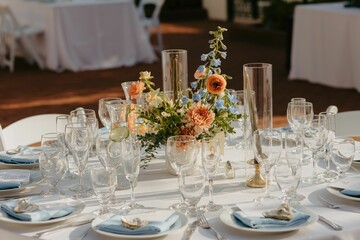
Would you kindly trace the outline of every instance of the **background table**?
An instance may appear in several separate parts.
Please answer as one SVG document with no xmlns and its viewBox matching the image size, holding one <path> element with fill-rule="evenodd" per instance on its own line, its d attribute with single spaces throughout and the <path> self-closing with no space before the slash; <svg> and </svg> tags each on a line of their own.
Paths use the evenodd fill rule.
<svg viewBox="0 0 360 240">
<path fill-rule="evenodd" d="M 304 195 L 308 198 L 301 202 L 302 206 L 339 224 L 345 227 L 342 231 L 335 231 L 322 223 L 316 222 L 306 227 L 299 230 L 285 233 L 265 234 L 251 233 L 237 230 L 229 227 L 221 222 L 218 217 L 221 212 L 207 214 L 210 224 L 215 227 L 218 231 L 230 240 L 247 239 L 262 239 L 266 240 L 277 239 L 314 239 L 318 240 L 325 239 L 342 239 L 346 240 L 357 239 L 360 233 L 360 228 L 358 224 L 360 213 L 351 212 L 335 209 L 328 208 L 321 204 L 319 195 L 331 201 L 336 201 L 359 207 L 360 202 L 355 202 L 341 199 L 334 196 L 327 192 L 325 188 L 327 183 L 310 185 L 302 184 L 297 192 Z M 178 188 L 177 177 L 169 174 L 165 169 L 165 163 L 163 159 L 163 155 L 159 155 L 157 159 L 152 160 L 148 167 L 141 170 L 135 192 L 137 201 L 147 207 L 165 208 L 175 203 L 180 201 L 180 194 Z M 236 178 L 227 180 L 224 176 L 224 165 L 225 161 L 222 162 L 216 178 L 214 182 L 214 199 L 215 203 L 221 204 L 226 208 L 234 207 L 237 202 L 245 212 L 250 205 L 254 207 L 253 199 L 258 196 L 263 194 L 263 189 L 258 189 L 248 188 L 244 185 L 245 177 L 245 165 L 243 161 L 243 152 L 238 149 L 226 149 L 225 152 L 224 160 L 231 160 L 236 170 Z M 37 231 L 43 230 L 54 225 L 42 226 L 29 226 L 0 223 L 0 236 L 4 239 L 9 239 L 16 240 L 31 236 Z M 87 229 L 88 225 L 75 228 L 68 228 L 43 236 L 43 239 L 73 239 L 78 236 Z M 214 234 L 210 231 L 198 227 L 191 238 L 198 240 L 216 239 Z M 84 199 L 86 206 L 84 212 L 88 213 L 99 208 L 98 200 L 94 197 Z M 185 228 L 172 232 L 162 239 L 182 239 Z M 129 201 L 130 197 L 130 190 L 118 190 L 115 196 L 124 201 Z M 91 231 L 84 240 L 97 239 L 114 239 L 108 238 Z M 283 196 L 274 182 L 272 185 L 272 195 Z M 311 173 L 311 165 L 306 165 L 303 170 L 303 176 L 309 176 Z M 209 199 L 206 187 L 204 195 L 199 204 L 200 205 L 206 204 Z M 61 182 L 62 190 L 67 188 L 73 184 L 77 184 L 76 179 L 72 183 L 66 182 Z M 99 164 L 98 159 L 91 159 L 90 164 Z M 360 174 L 351 170 L 350 175 Z M 42 185 L 37 188 L 43 188 L 46 186 Z M 195 219 L 188 219 L 191 222 Z M 358 152 L 360 148 L 357 144 Z M 85 181 L 89 184 L 90 181 Z"/>
<path fill-rule="evenodd" d="M 62 0 L 52 1 L 20 0 L 0 0 L 0 3 L 4 3 L 8 5 L 22 24 L 30 24 L 44 30 L 45 34 L 44 39 L 37 39 L 37 45 L 45 59 L 46 67 L 53 70 L 60 71 L 64 69 L 68 69 L 73 71 L 92 70 L 111 68 L 125 66 L 130 66 L 140 62 L 149 63 L 156 61 L 156 56 L 142 26 L 133 1 L 131 0 L 78 0 L 66 1 Z"/>
<path fill-rule="evenodd" d="M 360 91 L 360 69 L 359 65 L 360 59 L 360 8 L 345 8 L 343 3 L 327 3 L 325 4 L 316 4 L 298 5 L 295 9 L 292 44 L 290 80 L 295 79 L 304 79 L 312 82 L 334 87 L 345 88 L 354 88 Z"/>
</svg>

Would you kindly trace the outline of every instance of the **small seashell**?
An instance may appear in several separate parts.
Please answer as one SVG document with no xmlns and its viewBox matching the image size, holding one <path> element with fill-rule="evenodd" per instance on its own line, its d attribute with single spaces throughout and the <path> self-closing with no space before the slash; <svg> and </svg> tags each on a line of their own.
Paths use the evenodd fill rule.
<svg viewBox="0 0 360 240">
<path fill-rule="evenodd" d="M 124 227 L 131 229 L 135 229 L 139 228 L 148 224 L 148 222 L 140 219 L 140 218 L 137 217 L 132 219 L 128 218 L 127 218 L 123 216 L 121 219 L 121 222 Z"/>
<path fill-rule="evenodd" d="M 25 213 L 32 212 L 36 211 L 39 207 L 35 204 L 29 204 L 26 199 L 21 199 L 21 201 L 20 199 L 15 207 L 14 206 L 14 211 L 17 213 Z"/>
<path fill-rule="evenodd" d="M 282 220 L 291 220 L 293 217 L 293 215 L 291 207 L 287 204 L 283 203 L 277 209 L 263 212 L 263 216 L 266 218 L 272 218 Z"/>
<path fill-rule="evenodd" d="M 227 161 L 225 165 L 225 176 L 228 180 L 229 179 L 235 178 L 235 172 L 232 166 L 230 161 Z"/>
</svg>

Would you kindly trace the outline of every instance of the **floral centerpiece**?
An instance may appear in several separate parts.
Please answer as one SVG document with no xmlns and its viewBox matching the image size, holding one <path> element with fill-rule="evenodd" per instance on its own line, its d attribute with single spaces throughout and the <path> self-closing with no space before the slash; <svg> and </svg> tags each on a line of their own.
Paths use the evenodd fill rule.
<svg viewBox="0 0 360 240">
<path fill-rule="evenodd" d="M 209 31 L 213 38 L 209 42 L 211 51 L 201 55 L 202 64 L 197 68 L 194 74 L 194 80 L 190 85 L 186 92 L 181 94 L 178 98 L 172 99 L 159 89 L 154 87 L 153 77 L 149 71 L 140 72 L 139 80 L 133 83 L 129 89 L 129 94 L 132 99 L 138 99 L 143 95 L 145 103 L 138 111 L 138 116 L 143 122 L 139 137 L 146 149 L 148 159 L 152 157 L 155 150 L 166 143 L 168 137 L 176 135 L 192 135 L 199 139 L 211 139 L 217 134 L 221 132 L 226 134 L 234 132 L 231 122 L 241 117 L 235 106 L 236 101 L 236 96 L 232 94 L 230 90 L 226 89 L 227 82 L 231 77 L 221 72 L 221 59 L 226 59 L 227 53 L 227 49 L 223 41 L 223 33 L 228 29 L 218 27 L 216 31 Z"/>
</svg>

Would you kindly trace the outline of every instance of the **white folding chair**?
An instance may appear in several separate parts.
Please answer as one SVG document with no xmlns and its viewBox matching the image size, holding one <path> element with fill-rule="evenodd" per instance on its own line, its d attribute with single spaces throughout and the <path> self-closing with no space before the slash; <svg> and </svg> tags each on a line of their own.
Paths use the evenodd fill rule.
<svg viewBox="0 0 360 240">
<path fill-rule="evenodd" d="M 2 128 L 0 124 L 0 151 L 4 151 L 5 149 L 5 143 L 2 132 Z"/>
<path fill-rule="evenodd" d="M 336 131 L 336 136 L 349 136 L 351 137 L 360 136 L 360 110 L 355 110 L 357 111 L 349 111 L 341 112 L 337 113 L 335 117 Z"/>
<path fill-rule="evenodd" d="M 18 49 L 31 64 L 34 60 L 42 70 L 44 67 L 44 63 L 36 49 L 33 43 L 32 38 L 39 35 L 43 33 L 43 31 L 39 29 L 27 25 L 23 26 L 20 25 L 9 7 L 0 4 L 0 65 L 8 67 L 12 73 L 14 69 L 15 56 Z"/>
<path fill-rule="evenodd" d="M 157 45 L 153 45 L 153 48 L 158 51 L 164 50 L 163 49 L 163 42 L 161 30 L 159 17 L 161 9 L 165 1 L 166 0 L 140 0 L 138 7 L 138 9 L 140 16 L 141 21 L 149 38 L 150 39 L 153 27 L 154 28 L 155 28 L 157 32 Z M 151 16 L 147 16 L 145 10 L 149 5 L 154 7 Z"/>
<path fill-rule="evenodd" d="M 36 115 L 24 118 L 13 123 L 9 125 L 3 129 L 3 137 L 5 144 L 5 150 L 16 148 L 20 145 L 27 145 L 35 143 L 40 142 L 41 139 L 41 135 L 47 133 L 52 132 L 56 132 L 56 117 L 62 114 L 39 114 L 41 115 Z"/>
</svg>

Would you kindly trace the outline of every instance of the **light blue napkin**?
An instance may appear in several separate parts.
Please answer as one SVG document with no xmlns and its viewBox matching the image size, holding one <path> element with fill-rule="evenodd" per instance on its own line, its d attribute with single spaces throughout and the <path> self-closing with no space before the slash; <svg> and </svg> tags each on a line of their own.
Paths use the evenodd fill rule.
<svg viewBox="0 0 360 240">
<path fill-rule="evenodd" d="M 10 164 L 33 164 L 38 162 L 38 158 L 40 153 L 41 153 L 43 148 L 39 147 L 19 146 L 20 152 L 16 154 L 14 154 L 0 153 L 0 162 L 2 162 Z"/>
<path fill-rule="evenodd" d="M 343 190 L 340 191 L 340 192 L 345 195 L 353 197 L 360 197 L 360 192 L 359 190 L 345 189 Z"/>
<path fill-rule="evenodd" d="M 130 235 L 142 235 L 159 234 L 157 233 L 168 231 L 173 224 L 178 220 L 179 216 L 174 214 L 164 221 L 160 222 L 161 221 L 151 221 L 146 225 L 142 227 L 135 229 L 131 229 L 124 227 L 121 223 L 121 215 L 115 215 L 109 219 L 98 225 L 97 226 L 98 229 L 104 231 L 113 233 L 117 234 Z"/>
<path fill-rule="evenodd" d="M 18 181 L 3 181 L 5 182 L 0 182 L 0 190 L 4 190 L 11 189 L 19 188 L 21 185 L 22 184 Z"/>
<path fill-rule="evenodd" d="M 289 221 L 270 218 L 260 217 L 252 217 L 248 216 L 242 211 L 235 211 L 237 212 L 233 212 L 233 217 L 234 216 L 237 223 L 241 225 L 244 225 L 248 227 L 256 229 L 269 228 L 273 228 L 290 227 L 306 223 L 310 216 L 305 214 L 298 211 L 295 212 L 293 218 Z"/>
<path fill-rule="evenodd" d="M 42 205 L 39 206 L 39 209 L 33 212 L 27 213 L 17 213 L 13 210 L 19 200 L 14 200 L 1 204 L 1 210 L 7 214 L 11 217 L 21 221 L 27 221 L 34 222 L 45 221 L 62 217 L 66 216 L 70 214 L 75 210 L 74 208 L 64 204 L 54 204 L 53 203 L 51 207 L 47 207 L 42 201 Z M 35 197 L 29 198 L 29 203 L 31 203 L 36 204 L 37 200 L 43 198 L 36 196 L 38 197 Z"/>
</svg>

